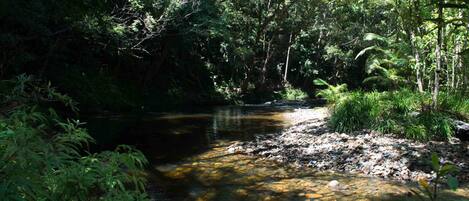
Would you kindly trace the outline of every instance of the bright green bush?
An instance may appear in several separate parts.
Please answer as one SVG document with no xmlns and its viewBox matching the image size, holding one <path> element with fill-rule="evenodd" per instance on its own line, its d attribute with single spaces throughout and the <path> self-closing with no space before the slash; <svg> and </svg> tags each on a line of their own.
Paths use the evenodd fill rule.
<svg viewBox="0 0 469 201">
<path fill-rule="evenodd" d="M 294 87 L 288 86 L 290 87 L 286 87 L 281 93 L 282 99 L 287 100 L 302 100 L 307 98 L 308 97 L 307 93 L 300 89 L 292 88 Z"/>
<path fill-rule="evenodd" d="M 341 97 L 345 97 L 344 96 L 347 92 L 347 85 L 345 84 L 337 85 L 335 86 L 328 83 L 324 80 L 320 79 L 317 79 L 313 81 L 316 86 L 326 86 L 326 88 L 318 91 L 317 96 L 324 98 L 327 100 L 329 105 L 334 106 L 335 104 L 336 103 L 340 101 Z"/>
<path fill-rule="evenodd" d="M 379 108 L 379 104 L 377 100 L 376 94 L 369 94 L 365 96 L 362 92 L 354 92 L 347 95 L 347 97 L 338 102 L 333 110 L 332 115 L 330 120 L 330 124 L 336 131 L 341 132 L 350 132 L 366 128 L 372 127 L 374 122 L 378 118 Z"/>
<path fill-rule="evenodd" d="M 458 94 L 442 93 L 441 93 L 439 97 L 440 109 L 444 111 L 449 113 L 456 118 L 464 119 L 469 120 L 469 97 Z"/>
<path fill-rule="evenodd" d="M 356 92 L 342 93 L 340 100 L 334 97 L 335 105 L 332 109 L 332 114 L 329 122 L 332 128 L 339 132 L 350 132 L 365 129 L 373 129 L 385 133 L 394 133 L 411 139 L 424 140 L 438 139 L 442 140 L 450 138 L 454 133 L 452 119 L 465 114 L 466 103 L 466 99 L 456 98 L 458 96 L 450 95 L 442 96 L 441 108 L 437 110 L 432 110 L 428 107 L 431 101 L 431 95 L 417 93 L 407 89 L 391 92 Z"/>
<path fill-rule="evenodd" d="M 17 79 L 13 89 L 8 94 L 2 94 L 0 102 L 8 107 L 0 109 L 0 113 L 0 143 L 0 199 L 5 200 L 43 200 L 60 201 L 65 200 L 78 201 L 109 200 L 107 201 L 149 200 L 144 188 L 145 182 L 143 168 L 147 161 L 142 153 L 127 146 L 118 146 L 116 150 L 90 154 L 85 151 L 88 144 L 93 141 L 79 121 L 63 120 L 52 108 L 45 108 L 43 102 L 50 102 L 67 100 L 72 101 L 67 96 L 61 95 L 51 88 L 46 88 L 38 82 L 34 82 L 30 77 L 24 76 Z M 64 102 L 73 105 L 70 102 Z"/>
</svg>

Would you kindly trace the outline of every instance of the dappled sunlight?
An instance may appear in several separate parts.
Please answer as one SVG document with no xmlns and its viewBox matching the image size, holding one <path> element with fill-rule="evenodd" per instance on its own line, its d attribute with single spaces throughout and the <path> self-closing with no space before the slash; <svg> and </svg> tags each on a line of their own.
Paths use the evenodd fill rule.
<svg viewBox="0 0 469 201">
<path fill-rule="evenodd" d="M 208 111 L 189 113 L 165 113 L 142 117 L 144 121 L 128 130 L 132 131 L 128 137 L 140 136 L 138 143 L 141 148 L 154 163 L 151 173 L 151 184 L 162 191 L 162 195 L 157 196 L 171 200 L 198 200 L 203 201 L 232 200 L 245 200 L 249 201 L 266 200 L 379 200 L 383 199 L 410 200 L 414 199 L 410 194 L 411 185 L 349 173 L 338 173 L 343 171 L 358 172 L 352 166 L 361 162 L 353 154 L 347 155 L 348 151 L 372 150 L 369 154 L 370 159 L 362 162 L 373 168 L 383 157 L 400 158 L 406 152 L 395 147 L 402 146 L 419 150 L 428 149 L 427 145 L 415 144 L 402 139 L 396 141 L 386 137 L 374 138 L 372 133 L 353 133 L 349 135 L 333 132 L 325 125 L 330 113 L 326 107 L 305 108 L 252 106 L 248 107 L 230 107 L 218 107 Z M 457 198 L 469 193 L 468 187 L 456 192 L 446 192 L 445 198 Z M 251 142 L 263 142 L 243 151 L 259 152 L 259 154 L 247 154 L 235 148 Z M 318 168 L 320 164 L 312 164 L 315 168 L 297 166 L 320 158 L 325 158 L 323 168 Z M 306 154 L 311 160 L 300 161 L 296 154 Z M 127 121 L 110 119 L 121 126 Z M 445 146 L 436 142 L 430 145 L 437 148 Z M 345 166 L 341 164 L 346 158 L 350 159 Z M 276 140 L 283 140 L 283 144 L 275 144 Z M 274 160 L 281 160 L 290 164 L 279 163 Z M 326 158 L 339 155 L 344 158 Z M 396 151 L 384 156 L 391 149 Z M 375 168 L 368 171 L 382 171 Z M 99 120 L 101 127 L 106 124 Z M 337 170 L 323 172 L 318 170 Z"/>
<path fill-rule="evenodd" d="M 206 152 L 173 164 L 158 165 L 154 167 L 160 176 L 156 177 L 156 183 L 160 183 L 164 187 L 166 195 L 172 200 L 262 200 L 302 200 L 309 199 L 332 200 L 376 200 L 376 198 L 387 198 L 398 197 L 405 200 L 411 200 L 409 186 L 375 178 L 363 177 L 358 175 L 327 172 L 316 172 L 311 169 L 284 165 L 268 160 L 240 154 L 229 154 L 226 150 L 231 143 L 221 142 L 214 148 Z M 447 196 L 462 196 L 469 191 L 460 189 L 457 193 L 448 193 Z M 337 186 L 331 186 L 331 181 L 338 181 Z"/>
</svg>

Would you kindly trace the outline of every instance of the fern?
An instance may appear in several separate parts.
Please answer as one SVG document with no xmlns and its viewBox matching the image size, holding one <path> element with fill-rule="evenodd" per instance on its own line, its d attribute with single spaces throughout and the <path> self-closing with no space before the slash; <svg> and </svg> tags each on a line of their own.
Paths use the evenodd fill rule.
<svg viewBox="0 0 469 201">
<path fill-rule="evenodd" d="M 374 45 L 367 47 L 362 50 L 356 55 L 355 59 L 357 59 L 368 53 L 371 55 L 367 57 L 365 69 L 367 73 L 370 77 L 365 79 L 363 82 L 364 84 L 368 84 L 372 86 L 383 86 L 388 89 L 396 88 L 396 86 L 404 81 L 403 77 L 397 74 L 399 72 L 403 72 L 401 68 L 400 71 L 396 69 L 406 66 L 408 62 L 407 58 L 403 58 L 400 53 L 401 43 L 397 43 L 393 42 L 390 37 L 384 37 L 377 34 L 371 33 L 367 33 L 364 37 L 364 41 L 369 41 L 374 42 Z"/>
<path fill-rule="evenodd" d="M 18 104 L 5 116 L 0 117 L 0 199 L 5 200 L 49 200 L 53 201 L 66 200 L 86 201 L 101 200 L 149 200 L 145 190 L 145 174 L 143 170 L 148 161 L 141 152 L 128 146 L 120 146 L 114 151 L 106 151 L 101 153 L 83 154 L 83 150 L 94 141 L 79 121 L 64 120 L 51 108 L 45 109 L 38 106 L 45 101 L 57 101 L 74 108 L 73 100 L 57 92 L 48 84 L 44 84 L 25 75 L 21 75 L 13 81 L 14 85 L 9 96 L 1 98 L 3 103 L 14 102 Z"/>
<path fill-rule="evenodd" d="M 347 91 L 347 85 L 343 84 L 335 86 L 328 83 L 324 80 L 320 79 L 316 79 L 313 81 L 315 85 L 320 86 L 326 86 L 327 88 L 318 91 L 316 95 L 324 98 L 327 100 L 329 105 L 334 106 L 344 95 Z"/>
</svg>

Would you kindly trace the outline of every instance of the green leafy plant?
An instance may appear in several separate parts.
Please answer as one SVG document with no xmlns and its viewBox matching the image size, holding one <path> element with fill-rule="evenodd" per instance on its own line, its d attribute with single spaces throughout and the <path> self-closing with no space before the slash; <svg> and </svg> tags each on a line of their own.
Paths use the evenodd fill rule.
<svg viewBox="0 0 469 201">
<path fill-rule="evenodd" d="M 76 112 L 78 111 L 77 104 L 73 99 L 66 95 L 59 93 L 56 89 L 52 87 L 50 82 L 48 83 L 44 82 L 29 75 L 22 74 L 17 76 L 11 80 L 1 80 L 2 84 L 6 85 L 8 89 L 3 89 L 2 93 L 0 93 L 2 97 L 1 102 L 5 105 L 12 103 L 17 106 L 24 105 L 32 105 L 45 104 L 53 102 L 59 102 L 63 104 L 67 107 Z"/>
<path fill-rule="evenodd" d="M 350 132 L 362 129 L 369 128 L 373 127 L 374 123 L 378 118 L 379 112 L 379 107 L 378 100 L 376 96 L 378 94 L 371 94 L 365 95 L 360 92 L 351 92 L 348 96 L 344 97 L 341 101 L 337 103 L 335 107 L 333 108 L 332 115 L 329 122 L 333 129 L 339 132 Z"/>
<path fill-rule="evenodd" d="M 308 97 L 307 93 L 301 90 L 302 89 L 297 89 L 290 86 L 287 86 L 281 93 L 282 99 L 287 100 L 302 100 Z"/>
<path fill-rule="evenodd" d="M 325 98 L 329 104 L 330 105 L 335 105 L 341 98 L 345 96 L 345 94 L 347 91 L 347 85 L 345 84 L 336 85 L 336 86 L 330 84 L 324 80 L 322 79 L 316 79 L 313 81 L 316 86 L 324 86 L 327 88 L 318 91 L 317 96 Z"/>
<path fill-rule="evenodd" d="M 428 200 L 436 201 L 441 191 L 439 187 L 445 180 L 450 189 L 454 191 L 458 188 L 458 180 L 452 175 L 458 171 L 457 167 L 451 164 L 441 164 L 439 157 L 436 153 L 432 153 L 431 160 L 431 164 L 432 168 L 436 175 L 435 179 L 430 183 L 424 179 L 419 180 L 419 184 L 418 191 L 412 190 L 421 200 L 426 200 L 421 194 L 425 195 Z"/>
<path fill-rule="evenodd" d="M 414 93 L 413 91 L 407 89 L 391 92 L 351 92 L 336 96 L 331 96 L 337 100 L 332 108 L 331 115 L 329 122 L 332 128 L 339 132 L 349 132 L 364 129 L 373 129 L 385 133 L 393 133 L 407 138 L 424 141 L 427 140 L 445 140 L 451 138 L 454 134 L 454 128 L 451 117 L 453 117 L 452 113 L 456 113 L 458 107 L 447 107 L 446 111 L 437 110 L 439 111 L 425 109 L 426 104 L 431 101 L 431 97 L 427 94 Z"/>
<path fill-rule="evenodd" d="M 398 72 L 402 72 L 402 67 L 406 66 L 408 62 L 402 54 L 400 49 L 407 46 L 406 44 L 399 42 L 395 42 L 392 37 L 386 37 L 373 33 L 367 33 L 362 40 L 374 43 L 373 45 L 363 49 L 356 55 L 355 60 L 367 54 L 365 69 L 369 77 L 364 79 L 363 83 L 371 85 L 375 88 L 384 89 L 391 89 L 395 88 L 405 80 Z"/>
<path fill-rule="evenodd" d="M 38 85 L 40 81 L 31 83 L 33 79 L 28 76 L 21 76 L 11 82 L 15 83 L 9 96 L 1 96 L 2 103 L 13 106 L 1 111 L 5 115 L 0 117 L 0 197 L 4 200 L 49 200 L 53 201 L 66 200 L 84 201 L 103 200 L 111 201 L 120 200 L 149 200 L 145 190 L 145 173 L 143 169 L 148 162 L 141 152 L 128 146 L 119 146 L 113 151 L 106 151 L 99 153 L 87 153 L 86 148 L 93 140 L 79 121 L 66 120 L 59 116 L 52 107 L 44 108 L 44 101 L 58 101 L 70 106 L 71 99 L 57 92 L 48 85 Z"/>
</svg>

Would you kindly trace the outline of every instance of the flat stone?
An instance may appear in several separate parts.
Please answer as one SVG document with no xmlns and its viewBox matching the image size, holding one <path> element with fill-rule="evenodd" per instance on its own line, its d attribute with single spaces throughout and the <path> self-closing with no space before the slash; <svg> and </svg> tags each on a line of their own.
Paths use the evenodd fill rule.
<svg viewBox="0 0 469 201">
<path fill-rule="evenodd" d="M 306 196 L 305 197 L 309 199 L 317 199 L 323 197 L 323 196 L 319 194 L 314 194 L 308 193 L 304 195 Z"/>
</svg>

